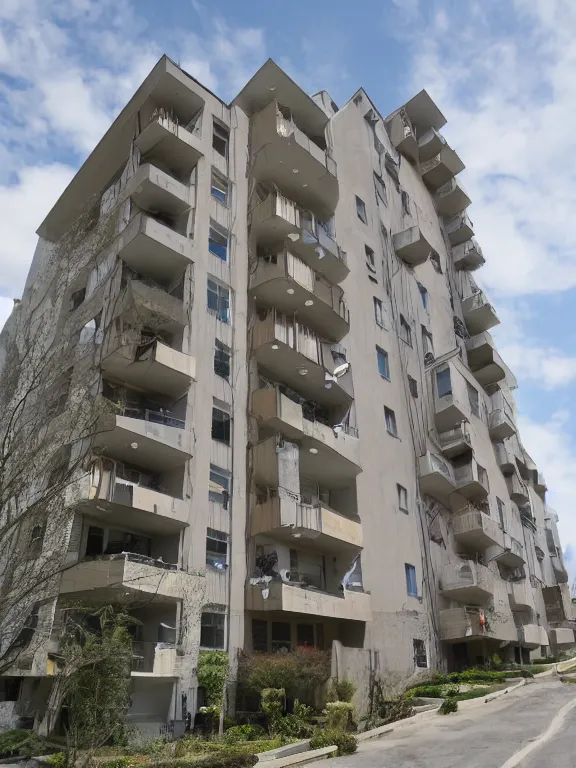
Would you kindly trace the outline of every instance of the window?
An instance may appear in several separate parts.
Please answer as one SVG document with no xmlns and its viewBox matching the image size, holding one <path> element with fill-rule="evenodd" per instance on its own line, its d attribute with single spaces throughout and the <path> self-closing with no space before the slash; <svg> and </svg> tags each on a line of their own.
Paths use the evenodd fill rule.
<svg viewBox="0 0 576 768">
<path fill-rule="evenodd" d="M 365 245 L 366 264 L 369 270 L 376 273 L 375 260 L 375 255 L 373 250 L 369 246 Z"/>
<path fill-rule="evenodd" d="M 496 497 L 497 506 L 500 525 L 503 531 L 507 530 L 506 529 L 505 522 L 505 504 L 500 498 Z"/>
<path fill-rule="evenodd" d="M 428 668 L 426 647 L 424 641 L 419 639 L 414 639 L 413 644 L 414 658 L 415 666 L 421 668 Z"/>
<path fill-rule="evenodd" d="M 433 342 L 433 338 L 431 333 L 427 330 L 425 326 L 421 326 L 422 338 L 423 349 L 424 355 L 429 353 L 434 354 Z"/>
<path fill-rule="evenodd" d="M 357 196 L 355 196 L 356 204 L 356 209 L 358 218 L 365 224 L 367 224 L 367 216 L 365 204 L 363 200 Z"/>
<path fill-rule="evenodd" d="M 429 258 L 435 270 L 440 274 L 442 274 L 442 269 L 441 264 L 440 257 L 438 253 L 434 251 L 432 251 Z"/>
<path fill-rule="evenodd" d="M 423 306 L 427 310 L 429 306 L 429 295 L 427 290 L 419 281 L 417 284 L 420 294 Z"/>
<path fill-rule="evenodd" d="M 374 181 L 377 197 L 381 199 L 383 203 L 387 205 L 387 194 L 385 184 L 381 176 L 374 172 Z"/>
<path fill-rule="evenodd" d="M 479 394 L 477 390 L 467 381 L 468 400 L 469 400 L 470 409 L 473 415 L 480 418 L 479 403 Z"/>
<path fill-rule="evenodd" d="M 200 643 L 201 647 L 222 650 L 225 648 L 225 640 L 224 636 L 225 630 L 225 613 L 203 612 L 201 616 L 201 634 Z"/>
<path fill-rule="evenodd" d="M 409 324 L 406 320 L 403 315 L 400 315 L 400 331 L 399 335 L 401 340 L 402 340 L 410 346 L 412 346 L 412 332 L 411 328 Z"/>
<path fill-rule="evenodd" d="M 228 254 L 229 234 L 227 230 L 219 225 L 211 219 L 210 221 L 209 236 L 209 251 L 223 261 L 228 261 Z"/>
<path fill-rule="evenodd" d="M 226 510 L 228 505 L 230 489 L 230 473 L 223 469 L 211 464 L 210 469 L 209 500 L 222 504 Z"/>
<path fill-rule="evenodd" d="M 390 379 L 389 360 L 387 352 L 379 347 L 376 347 L 377 359 L 378 370 L 381 376 L 389 381 Z"/>
<path fill-rule="evenodd" d="M 375 284 L 377 285 L 378 284 L 378 280 L 372 275 L 368 275 L 369 280 Z"/>
<path fill-rule="evenodd" d="M 211 196 L 226 206 L 228 205 L 229 189 L 229 182 L 222 176 L 213 169 L 212 168 L 211 179 Z"/>
<path fill-rule="evenodd" d="M 226 287 L 209 278 L 207 285 L 207 300 L 208 310 L 214 313 L 220 321 L 230 324 L 230 290 Z"/>
<path fill-rule="evenodd" d="M 206 545 L 206 564 L 210 565 L 218 569 L 222 570 L 227 567 L 228 543 L 228 534 L 211 528 L 207 528 Z"/>
<path fill-rule="evenodd" d="M 418 396 L 418 387 L 417 382 L 415 379 L 408 375 L 408 378 L 409 390 L 412 397 L 417 398 Z"/>
<path fill-rule="evenodd" d="M 213 124 L 213 129 L 212 146 L 214 150 L 224 158 L 228 158 L 229 130 L 222 124 L 214 119 Z"/>
<path fill-rule="evenodd" d="M 229 413 L 213 406 L 212 413 L 212 428 L 211 433 L 214 440 L 230 445 L 231 425 L 231 417 Z"/>
<path fill-rule="evenodd" d="M 315 638 L 314 625 L 312 624 L 297 624 L 297 647 L 299 648 L 303 647 L 312 648 L 316 646 Z"/>
<path fill-rule="evenodd" d="M 384 407 L 386 427 L 388 432 L 393 436 L 398 437 L 397 428 L 395 415 L 394 411 L 386 407 Z"/>
<path fill-rule="evenodd" d="M 230 348 L 223 344 L 217 338 L 215 342 L 214 365 L 214 372 L 218 375 L 227 380 L 229 379 L 230 373 L 230 361 L 231 359 Z"/>
<path fill-rule="evenodd" d="M 70 298 L 70 308 L 69 306 L 70 311 L 74 311 L 76 309 L 84 302 L 86 294 L 86 287 L 82 287 L 84 288 L 78 290 L 73 293 Z"/>
<path fill-rule="evenodd" d="M 411 211 L 410 210 L 410 199 L 408 194 L 406 191 L 402 190 L 401 194 L 401 198 L 403 211 L 406 215 L 410 215 Z"/>
<path fill-rule="evenodd" d="M 272 622 L 271 643 L 271 649 L 272 653 L 284 650 L 291 651 L 291 625 L 287 622 Z"/>
<path fill-rule="evenodd" d="M 373 297 L 374 309 L 375 322 L 379 327 L 383 328 L 385 327 L 383 309 L 383 302 L 376 297 Z"/>
<path fill-rule="evenodd" d="M 408 502 L 407 489 L 401 485 L 397 483 L 398 502 L 400 510 L 404 512 L 408 512 Z"/>
<path fill-rule="evenodd" d="M 38 557 L 42 552 L 45 533 L 45 524 L 40 524 L 33 527 L 30 539 L 29 552 L 30 557 Z"/>
<path fill-rule="evenodd" d="M 258 619 L 252 619 L 252 650 L 254 651 L 267 652 L 268 648 L 267 635 L 267 629 L 268 625 L 267 621 Z"/>
<path fill-rule="evenodd" d="M 416 577 L 416 569 L 413 565 L 405 564 L 405 574 L 406 580 L 407 594 L 411 596 L 418 596 L 417 582 Z"/>
<path fill-rule="evenodd" d="M 436 371 L 436 378 L 437 394 L 439 398 L 442 398 L 452 394 L 450 368 L 446 368 L 442 370 Z"/>
<path fill-rule="evenodd" d="M 79 344 L 88 344 L 90 343 L 101 344 L 103 339 L 103 331 L 101 328 L 101 319 L 102 313 L 100 313 L 95 317 L 88 321 L 80 331 L 79 336 Z"/>
</svg>

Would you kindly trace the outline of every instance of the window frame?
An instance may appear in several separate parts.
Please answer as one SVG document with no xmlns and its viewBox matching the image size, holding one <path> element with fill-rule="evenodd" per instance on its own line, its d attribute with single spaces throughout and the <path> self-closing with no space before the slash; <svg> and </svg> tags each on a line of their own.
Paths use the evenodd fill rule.
<svg viewBox="0 0 576 768">
<path fill-rule="evenodd" d="M 227 161 L 229 156 L 230 134 L 230 129 L 214 117 L 213 116 L 212 137 L 212 149 L 218 153 L 222 157 Z M 223 144 L 223 153 L 215 144 L 220 140 Z"/>
<path fill-rule="evenodd" d="M 365 202 L 357 195 L 355 195 L 356 209 L 357 216 L 359 220 L 361 220 L 366 226 L 368 223 L 367 212 Z"/>
<path fill-rule="evenodd" d="M 219 530 L 207 527 L 206 531 L 206 564 L 217 570 L 227 570 L 229 563 L 229 534 Z M 210 545 L 211 542 L 217 542 L 217 544 L 211 548 Z M 222 550 L 219 553 L 218 549 Z"/>
<path fill-rule="evenodd" d="M 504 501 L 498 497 L 496 497 L 497 508 L 498 512 L 499 522 L 501 528 L 503 532 L 506 532 L 505 520 L 506 506 Z"/>
<path fill-rule="evenodd" d="M 400 329 L 399 338 L 410 347 L 413 348 L 412 330 L 411 326 L 406 319 L 403 314 L 400 314 Z"/>
<path fill-rule="evenodd" d="M 407 594 L 409 596 L 415 597 L 419 597 L 418 590 L 417 575 L 416 568 L 413 564 L 405 563 L 405 574 Z"/>
<path fill-rule="evenodd" d="M 210 218 L 209 225 L 208 249 L 211 254 L 225 263 L 229 263 L 230 239 L 230 234 L 228 230 L 217 222 Z"/>
<path fill-rule="evenodd" d="M 417 282 L 417 284 L 423 306 L 425 310 L 429 310 L 429 293 L 426 288 L 421 282 Z"/>
<path fill-rule="evenodd" d="M 428 330 L 426 326 L 422 324 L 421 329 L 423 351 L 424 355 L 430 353 L 434 356 L 434 350 L 433 337 L 432 333 Z"/>
<path fill-rule="evenodd" d="M 377 326 L 381 328 L 385 328 L 384 317 L 384 305 L 382 301 L 377 297 L 373 295 L 374 315 L 375 321 Z"/>
<path fill-rule="evenodd" d="M 212 166 L 211 173 L 211 197 L 225 207 L 228 208 L 230 203 L 230 181 L 224 175 L 220 173 Z M 214 194 L 215 190 L 221 194 Z M 218 185 L 223 189 L 219 190 Z"/>
<path fill-rule="evenodd" d="M 466 379 L 468 400 L 471 414 L 480 419 L 480 394 L 478 390 Z M 472 392 L 475 394 L 471 397 Z"/>
<path fill-rule="evenodd" d="M 423 639 L 414 638 L 413 643 L 414 661 L 415 667 L 422 669 L 429 668 L 426 643 Z M 424 663 L 420 663 L 418 659 L 422 660 L 423 657 Z"/>
<path fill-rule="evenodd" d="M 229 382 L 231 371 L 231 363 L 232 357 L 231 350 L 228 346 L 224 344 L 218 339 L 216 339 L 215 343 L 213 363 L 214 367 L 214 373 L 225 380 Z M 220 370 L 216 370 L 219 363 L 221 367 Z M 220 372 L 225 370 L 227 364 L 227 373 Z M 227 362 L 225 359 L 227 356 Z"/>
<path fill-rule="evenodd" d="M 200 643 L 200 647 L 205 649 L 220 650 L 226 650 L 226 613 L 217 611 L 207 611 L 201 610 Z M 203 642 L 203 632 L 205 628 L 213 630 L 215 639 L 218 639 L 220 631 L 222 638 L 222 645 L 216 644 L 213 645 Z M 215 622 L 209 624 L 204 622 L 204 617 L 222 617 L 222 621 Z"/>
<path fill-rule="evenodd" d="M 436 392 L 437 396 L 440 400 L 446 397 L 453 395 L 452 383 L 451 378 L 451 371 L 449 365 L 444 368 L 435 370 L 435 376 Z M 448 374 L 448 387 L 445 392 L 440 385 L 439 377 L 444 374 Z M 446 387 L 445 383 L 443 386 Z"/>
<path fill-rule="evenodd" d="M 230 411 L 226 411 L 220 406 L 213 403 L 212 412 L 211 439 L 229 446 L 231 445 L 232 435 L 232 417 Z M 215 424 L 219 423 L 223 425 L 222 430 L 223 428 L 224 439 L 215 436 Z M 227 417 L 226 419 L 215 419 L 215 412 L 223 415 Z M 226 437 L 226 431 L 227 433 L 227 440 Z"/>
<path fill-rule="evenodd" d="M 418 381 L 408 374 L 407 373 L 408 384 L 410 393 L 413 398 L 418 398 Z"/>
<path fill-rule="evenodd" d="M 397 483 L 396 486 L 397 488 L 398 504 L 400 511 L 405 513 L 409 513 L 408 498 L 408 492 L 406 488 L 399 483 Z M 403 506 L 403 501 L 405 502 L 405 506 Z"/>
<path fill-rule="evenodd" d="M 366 265 L 371 272 L 376 273 L 375 253 L 373 249 L 369 246 L 365 244 L 364 246 L 365 250 Z"/>
<path fill-rule="evenodd" d="M 384 406 L 385 423 L 388 434 L 398 439 L 397 423 L 395 413 L 391 408 Z M 393 430 L 389 427 L 393 426 Z"/>
<path fill-rule="evenodd" d="M 231 289 L 208 275 L 207 282 L 207 311 L 216 316 L 219 321 L 229 325 L 231 324 Z M 210 296 L 216 298 L 211 303 L 216 306 L 211 306 Z"/>
<path fill-rule="evenodd" d="M 209 474 L 209 481 L 221 486 L 224 490 L 220 493 L 214 490 L 209 490 L 209 500 L 223 505 L 224 510 L 228 508 L 229 501 L 231 493 L 231 473 L 227 470 L 210 463 Z M 218 482 L 221 478 L 225 483 Z"/>
<path fill-rule="evenodd" d="M 390 368 L 389 356 L 386 350 L 376 344 L 377 365 L 378 371 L 380 376 L 387 381 L 391 381 Z M 381 367 L 381 363 L 383 363 L 384 373 Z"/>
</svg>

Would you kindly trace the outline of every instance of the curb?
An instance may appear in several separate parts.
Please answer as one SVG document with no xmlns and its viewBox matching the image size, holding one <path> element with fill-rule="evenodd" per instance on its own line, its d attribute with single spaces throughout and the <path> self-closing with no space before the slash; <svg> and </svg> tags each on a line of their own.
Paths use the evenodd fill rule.
<svg viewBox="0 0 576 768">
<path fill-rule="evenodd" d="M 282 746 L 256 755 L 259 762 L 270 762 L 274 761 L 274 765 L 278 765 L 276 761 L 282 758 L 298 754 L 309 750 L 309 740 L 304 740 Z"/>
<path fill-rule="evenodd" d="M 336 745 L 318 749 L 305 751 L 283 757 L 273 759 L 273 765 L 282 768 L 289 766 L 294 765 L 308 761 L 313 761 L 334 756 L 338 749 Z M 260 753 L 256 755 L 260 763 L 261 757 L 267 753 Z M 267 762 L 265 757 L 263 762 Z"/>
</svg>

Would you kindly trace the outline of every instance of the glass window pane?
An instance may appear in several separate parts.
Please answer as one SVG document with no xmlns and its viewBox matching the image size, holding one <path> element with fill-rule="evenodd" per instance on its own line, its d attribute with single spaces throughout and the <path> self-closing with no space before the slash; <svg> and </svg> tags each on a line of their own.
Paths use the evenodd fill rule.
<svg viewBox="0 0 576 768">
<path fill-rule="evenodd" d="M 450 368 L 445 369 L 436 373 L 437 393 L 439 398 L 441 398 L 452 394 Z"/>
</svg>

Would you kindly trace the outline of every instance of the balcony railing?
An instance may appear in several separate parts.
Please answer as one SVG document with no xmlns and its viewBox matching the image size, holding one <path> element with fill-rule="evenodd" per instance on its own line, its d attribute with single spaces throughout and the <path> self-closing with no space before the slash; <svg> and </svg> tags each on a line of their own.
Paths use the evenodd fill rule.
<svg viewBox="0 0 576 768">
<path fill-rule="evenodd" d="M 437 499 L 442 502 L 446 502 L 448 496 L 453 493 L 456 487 L 453 470 L 450 464 L 436 455 L 429 452 L 419 459 L 419 483 L 421 491 Z"/>
<path fill-rule="evenodd" d="M 467 452 L 471 450 L 472 443 L 469 426 L 467 422 L 462 422 L 460 426 L 439 433 L 438 437 L 438 441 L 442 449 L 442 454 L 449 459 Z"/>
<path fill-rule="evenodd" d="M 418 160 L 419 149 L 414 129 L 410 120 L 404 109 L 400 109 L 395 115 L 386 121 L 386 127 L 392 143 L 396 150 L 414 161 Z"/>
<path fill-rule="evenodd" d="M 483 255 L 482 250 L 474 238 L 454 246 L 452 252 L 455 269 L 472 271 L 477 269 L 482 266 L 485 262 Z"/>
<path fill-rule="evenodd" d="M 502 546 L 503 540 L 503 534 L 497 522 L 480 510 L 470 507 L 466 510 L 460 512 L 453 517 L 453 531 L 457 542 L 476 551 L 484 551 L 490 547 L 497 545 Z"/>
<path fill-rule="evenodd" d="M 156 406 L 149 408 L 139 403 L 132 403 L 128 402 L 124 404 L 114 404 L 114 409 L 119 415 L 151 422 L 181 429 L 185 429 L 185 421 L 174 417 L 169 409 L 159 408 Z"/>
<path fill-rule="evenodd" d="M 453 216 L 463 211 L 471 204 L 471 200 L 461 183 L 456 179 L 452 179 L 439 187 L 434 196 L 437 210 L 440 216 Z"/>
<path fill-rule="evenodd" d="M 290 613 L 305 614 L 343 620 L 353 620 L 363 622 L 372 621 L 371 597 L 369 593 L 348 590 L 339 594 L 335 594 L 316 589 L 305 588 L 299 584 L 290 584 L 279 581 L 271 581 L 268 590 L 262 589 L 260 585 L 248 586 L 246 594 L 246 609 L 254 611 L 279 611 Z"/>
<path fill-rule="evenodd" d="M 467 297 L 462 300 L 462 310 L 467 329 L 472 336 L 486 331 L 500 323 L 499 319 L 494 308 L 489 302 L 482 290 L 478 289 L 471 296 Z"/>
<path fill-rule="evenodd" d="M 454 475 L 457 492 L 471 500 L 485 498 L 489 492 L 489 485 L 488 476 L 486 470 L 478 464 L 472 456 L 470 459 L 454 467 Z"/>
<path fill-rule="evenodd" d="M 442 571 L 441 578 L 441 591 L 444 596 L 470 605 L 483 605 L 491 599 L 494 593 L 494 578 L 491 572 L 484 566 L 471 560 L 466 560 L 457 565 L 445 566 Z"/>
<path fill-rule="evenodd" d="M 174 644 L 166 643 L 136 640 L 132 644 L 132 672 L 138 675 L 151 675 L 161 677 L 173 677 L 175 673 L 176 648 Z"/>
<path fill-rule="evenodd" d="M 452 246 L 457 246 L 471 239 L 474 234 L 473 224 L 467 213 L 460 213 L 452 217 L 445 219 L 444 224 L 447 235 Z"/>
<path fill-rule="evenodd" d="M 421 162 L 421 171 L 422 177 L 429 188 L 435 190 L 447 183 L 463 170 L 465 166 L 456 152 L 446 144 L 441 149 L 439 153 L 433 157 L 425 161 Z"/>
<path fill-rule="evenodd" d="M 433 250 L 433 248 L 423 235 L 419 226 L 414 226 L 393 235 L 393 246 L 398 257 L 410 265 L 415 266 L 422 264 L 427 260 Z"/>
</svg>

